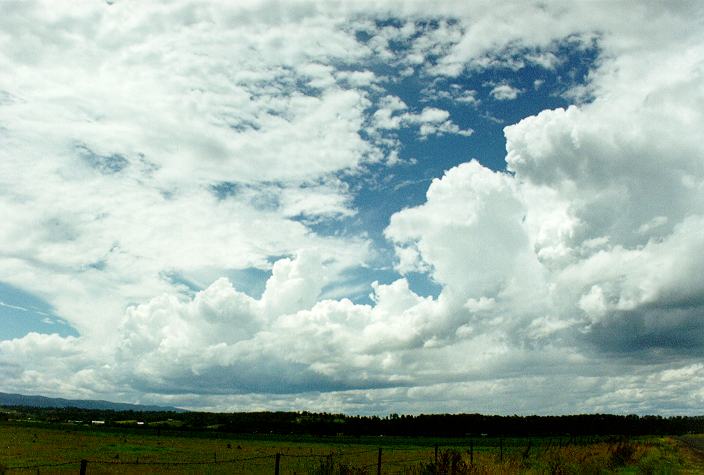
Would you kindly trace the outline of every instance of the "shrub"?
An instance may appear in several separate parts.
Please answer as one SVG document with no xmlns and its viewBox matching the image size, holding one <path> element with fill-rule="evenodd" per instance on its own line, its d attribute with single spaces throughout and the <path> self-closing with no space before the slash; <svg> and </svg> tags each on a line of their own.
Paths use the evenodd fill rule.
<svg viewBox="0 0 704 475">
<path fill-rule="evenodd" d="M 324 458 L 319 460 L 318 465 L 316 466 L 310 471 L 311 475 L 333 475 L 334 465 L 333 457 L 332 454 Z"/>
<path fill-rule="evenodd" d="M 463 475 L 471 473 L 470 468 L 459 452 L 453 449 L 448 449 L 439 453 L 437 464 L 437 468 L 434 462 L 421 465 L 421 474 L 456 475 Z"/>
<path fill-rule="evenodd" d="M 627 465 L 633 462 L 636 449 L 630 442 L 622 442 L 617 445 L 611 450 L 610 463 L 611 467 L 619 467 Z"/>
<path fill-rule="evenodd" d="M 311 469 L 309 473 L 313 475 L 367 475 L 368 471 L 362 467 L 357 467 L 344 463 L 338 462 L 336 463 L 332 454 L 330 454 L 323 459 L 319 460 L 318 464 Z"/>
</svg>

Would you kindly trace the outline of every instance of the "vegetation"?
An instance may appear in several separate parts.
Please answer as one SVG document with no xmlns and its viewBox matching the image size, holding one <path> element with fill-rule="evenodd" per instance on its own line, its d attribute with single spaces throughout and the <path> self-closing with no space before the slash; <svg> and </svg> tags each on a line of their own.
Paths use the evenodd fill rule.
<svg viewBox="0 0 704 475">
<path fill-rule="evenodd" d="M 220 413 L 150 411 L 145 412 L 59 408 L 0 407 L 0 420 L 29 421 L 40 423 L 82 425 L 97 420 L 104 421 L 106 428 L 131 426 L 140 430 L 155 431 L 219 432 L 229 434 L 287 434 L 321 436 L 334 436 L 340 434 L 360 436 L 420 436 L 429 437 L 504 436 L 541 437 L 549 436 L 648 435 L 676 435 L 690 433 L 704 433 L 704 416 L 692 417 L 673 417 L 599 414 L 556 416 L 490 416 L 477 414 L 401 415 L 392 414 L 386 417 L 300 412 Z"/>
<path fill-rule="evenodd" d="M 118 429 L 93 431 L 77 428 L 32 426 L 27 424 L 1 423 L 0 428 L 0 468 L 4 466 L 8 473 L 61 473 L 77 473 L 81 459 L 88 460 L 89 473 L 225 473 L 273 474 L 276 454 L 280 454 L 281 474 L 355 475 L 376 473 L 379 451 L 382 447 L 382 472 L 414 475 L 447 474 L 519 474 L 698 473 L 702 456 L 686 452 L 690 446 L 673 437 L 496 438 L 488 437 L 453 439 L 414 437 L 399 438 L 391 437 L 359 438 L 352 436 L 325 437 L 317 439 L 298 436 L 217 437 L 161 435 Z"/>
<path fill-rule="evenodd" d="M 282 473 L 354 475 L 377 473 L 380 447 L 383 473 L 424 474 L 502 474 L 704 473 L 704 438 L 690 433 L 704 433 L 704 417 L 680 417 L 589 415 L 544 417 L 484 416 L 479 414 L 366 417 L 298 412 L 221 414 L 215 413 L 144 412 L 56 408 L 0 407 L 0 473 L 76 473 L 82 460 L 86 460 L 92 473 L 272 473 L 278 453 Z"/>
</svg>

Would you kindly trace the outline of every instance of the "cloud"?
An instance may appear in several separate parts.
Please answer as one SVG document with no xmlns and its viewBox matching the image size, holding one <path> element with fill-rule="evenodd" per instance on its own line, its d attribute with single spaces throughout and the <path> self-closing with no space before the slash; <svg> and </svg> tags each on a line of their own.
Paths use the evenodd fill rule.
<svg viewBox="0 0 704 475">
<path fill-rule="evenodd" d="M 57 335 L 48 335 L 31 332 L 22 338 L 0 341 L 0 374 L 3 380 L 3 390 L 24 393 L 29 388 L 33 388 L 34 393 L 52 396 L 66 396 L 71 394 L 75 397 L 88 397 L 101 389 L 99 379 L 95 378 L 92 370 L 87 369 L 95 360 L 95 355 L 89 357 L 80 348 L 80 340 L 74 337 L 61 337 Z M 53 362 L 51 371 L 47 371 L 47 365 L 49 361 Z"/>
<path fill-rule="evenodd" d="M 387 96 L 381 100 L 381 107 L 373 114 L 374 124 L 377 129 L 384 130 L 396 130 L 402 127 L 419 126 L 418 134 L 423 140 L 429 136 L 451 134 L 465 136 L 469 136 L 473 134 L 473 129 L 462 129 L 450 119 L 450 115 L 448 111 L 433 107 L 426 107 L 419 113 L 408 112 L 396 113 L 408 109 L 405 103 L 395 96 Z"/>
<path fill-rule="evenodd" d="M 507 84 L 501 84 L 496 86 L 490 91 L 490 95 L 495 99 L 500 101 L 511 100 L 515 100 L 522 91 Z"/>
<path fill-rule="evenodd" d="M 441 99 L 477 107 L 481 102 L 477 97 L 477 90 L 465 90 L 460 84 L 451 84 L 447 85 L 443 78 L 436 78 L 433 83 L 422 90 L 423 97 L 420 101 L 429 102 Z"/>
<path fill-rule="evenodd" d="M 404 280 L 388 286 L 375 284 L 375 307 L 356 305 L 345 299 L 317 301 L 325 282 L 319 278 L 325 265 L 315 253 L 305 253 L 292 260 L 284 259 L 276 263 L 261 299 L 255 300 L 235 290 L 228 281 L 221 279 L 186 302 L 167 295 L 129 309 L 119 330 L 118 361 L 126 379 L 135 378 L 139 384 L 152 390 L 193 392 L 252 391 L 290 392 L 324 388 L 339 389 L 363 386 L 388 386 L 389 382 L 379 375 L 369 374 L 368 364 L 374 360 L 383 361 L 388 354 L 375 346 L 385 345 L 392 334 L 400 345 L 415 337 L 401 323 L 397 311 L 427 301 L 410 292 Z"/>
<path fill-rule="evenodd" d="M 408 107 L 401 99 L 395 96 L 384 96 L 379 102 L 379 109 L 374 113 L 373 118 L 376 127 L 383 129 L 397 129 L 401 127 L 403 115 L 401 114 L 394 115 L 395 112 L 406 110 Z"/>
<path fill-rule="evenodd" d="M 366 261 L 364 238 L 317 236 L 305 225 L 334 217 L 354 215 L 348 189 L 334 174 L 378 160 L 382 153 L 360 136 L 369 102 L 365 87 L 375 81 L 368 71 L 339 73 L 327 63 L 363 57 L 364 49 L 350 47 L 356 44 L 352 33 L 336 29 L 337 19 L 316 15 L 304 6 L 274 12 L 257 2 L 220 12 L 211 5 L 176 4 L 133 11 L 121 1 L 110 6 L 97 4 L 85 9 L 61 8 L 46 9 L 28 4 L 4 18 L 3 23 L 16 39 L 2 44 L 2 62 L 14 75 L 0 77 L 4 100 L 0 112 L 3 129 L 1 196 L 5 223 L 0 238 L 4 249 L 0 279 L 44 297 L 84 335 L 106 332 L 104 323 L 92 316 L 94 310 L 118 319 L 127 304 L 175 289 L 162 275 L 174 271 L 187 275 L 208 268 L 270 268 L 272 256 L 292 255 L 312 243 L 322 253 L 344 255 L 356 247 L 349 265 Z M 36 25 L 31 31 L 24 30 L 25 21 Z M 166 25 L 182 25 L 177 34 Z M 296 36 L 302 40 L 292 43 L 285 39 Z"/>
<path fill-rule="evenodd" d="M 537 54 L 531 54 L 527 55 L 526 59 L 530 62 L 538 65 L 546 69 L 554 69 L 561 61 L 559 57 L 555 53 L 548 51 L 544 52 L 541 52 Z"/>
<path fill-rule="evenodd" d="M 427 191 L 427 202 L 422 206 L 405 210 L 393 215 L 389 226 L 385 232 L 387 237 L 401 247 L 411 247 L 432 270 L 433 278 L 447 288 L 468 297 L 475 293 L 480 296 L 502 286 L 502 280 L 514 264 L 515 253 L 527 250 L 529 243 L 521 223 L 523 212 L 521 203 L 517 200 L 509 177 L 489 171 L 475 160 L 450 170 L 441 180 L 434 180 Z"/>
<path fill-rule="evenodd" d="M 0 66 L 13 75 L 0 75 L 0 280 L 38 295 L 80 332 L 80 338 L 36 334 L 0 342 L 0 370 L 5 390 L 145 401 L 220 409 L 297 408 L 366 412 L 475 411 L 490 412 L 698 412 L 703 400 L 701 368 L 704 248 L 704 174 L 700 133 L 704 123 L 703 50 L 698 6 L 649 4 L 638 10 L 616 4 L 599 10 L 587 5 L 438 4 L 437 20 L 423 22 L 426 2 L 330 4 L 326 2 L 248 2 L 229 7 L 184 2 L 133 9 L 126 2 L 77 8 L 25 3 L 3 15 Z M 431 182 L 423 202 L 393 212 L 383 234 L 395 251 L 395 275 L 367 232 L 325 231 L 323 224 L 357 218 L 358 185 L 387 155 L 397 162 L 403 128 L 412 129 L 418 140 L 446 134 L 470 136 L 472 129 L 460 127 L 456 104 L 478 105 L 475 90 L 458 86 L 461 76 L 483 70 L 515 71 L 532 62 L 548 69 L 561 63 L 560 44 L 595 48 L 598 55 L 586 83 L 569 91 L 579 104 L 541 112 L 506 127 L 506 170 L 490 170 L 475 159 L 453 167 Z M 368 289 L 368 300 L 337 297 L 346 272 L 356 268 L 386 275 Z M 222 275 L 251 268 L 270 274 L 260 296 L 248 295 Z M 402 100 L 399 86 L 408 73 L 427 81 L 422 104 Z M 531 93 L 497 81 L 491 94 L 500 101 Z M 426 296 L 412 284 L 418 276 L 438 285 L 439 293 Z"/>
<path fill-rule="evenodd" d="M 594 103 L 543 112 L 506 128 L 508 175 L 488 170 L 475 161 L 455 168 L 429 187 L 426 204 L 394 214 L 385 234 L 398 245 L 399 272 L 426 271 L 443 286 L 442 297 L 467 296 L 465 324 L 457 329 L 465 339 L 495 334 L 498 341 L 512 341 L 505 351 L 509 356 L 525 345 L 536 348 L 574 346 L 576 354 L 619 372 L 628 366 L 626 359 L 635 357 L 652 365 L 666 357 L 690 366 L 703 346 L 699 318 L 702 290 L 695 275 L 704 263 L 700 261 L 702 205 L 700 181 L 703 177 L 696 158 L 702 153 L 694 127 L 703 122 L 699 107 L 703 91 L 692 84 L 701 77 L 700 59 L 704 53 L 694 40 L 682 45 L 687 61 L 663 55 L 660 60 L 671 64 L 667 77 L 636 59 L 639 49 L 605 62 L 592 79 L 598 94 Z M 655 396 L 638 387 L 637 399 L 647 406 Z M 626 84 L 642 84 L 628 90 Z"/>
</svg>

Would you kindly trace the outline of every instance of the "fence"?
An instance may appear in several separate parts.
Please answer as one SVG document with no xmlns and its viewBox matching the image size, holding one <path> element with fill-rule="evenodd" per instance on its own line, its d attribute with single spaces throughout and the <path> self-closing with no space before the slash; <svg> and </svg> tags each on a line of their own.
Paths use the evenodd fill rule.
<svg viewBox="0 0 704 475">
<path fill-rule="evenodd" d="M 277 475 L 284 473 L 313 473 L 323 475 L 335 473 L 359 473 L 378 474 L 404 473 L 408 467 L 432 461 L 433 447 L 427 448 L 427 455 L 418 456 L 419 448 L 380 448 L 350 451 L 333 451 L 327 454 L 310 454 L 278 452 L 274 454 L 218 460 L 215 453 L 212 460 L 187 461 L 109 460 L 94 460 L 86 459 L 56 463 L 0 467 L 0 474 L 16 472 L 23 473 L 79 473 L 83 475 L 95 473 L 151 473 L 158 466 L 160 472 L 200 472 L 217 473 L 220 466 L 223 473 L 273 473 Z M 434 446 L 435 463 L 437 463 L 438 447 Z M 372 457 L 374 463 L 365 463 Z"/>
<path fill-rule="evenodd" d="M 230 458 L 219 456 L 214 451 L 208 459 L 186 461 L 174 460 L 135 459 L 129 460 L 124 458 L 111 460 L 85 459 L 55 463 L 15 466 L 0 466 L 0 473 L 69 473 L 92 474 L 127 473 L 231 473 L 276 475 L 289 474 L 306 474 L 327 475 L 341 473 L 370 474 L 446 473 L 456 463 L 463 463 L 473 467 L 509 463 L 521 459 L 525 462 L 536 451 L 544 452 L 581 442 L 574 439 L 544 439 L 535 445 L 530 439 L 508 440 L 498 439 L 468 440 L 461 446 L 454 444 L 443 446 L 392 446 L 360 449 L 354 446 L 340 447 L 316 453 L 309 447 L 310 453 L 303 453 L 303 448 L 286 447 L 268 448 L 266 453 Z M 448 449 L 454 450 L 454 456 L 461 456 L 459 462 Z M 590 443 L 586 439 L 580 443 Z"/>
</svg>

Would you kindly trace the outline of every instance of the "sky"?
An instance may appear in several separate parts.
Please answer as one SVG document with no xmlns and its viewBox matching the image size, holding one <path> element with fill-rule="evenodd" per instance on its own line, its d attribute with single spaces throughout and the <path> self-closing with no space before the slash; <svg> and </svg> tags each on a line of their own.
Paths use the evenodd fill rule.
<svg viewBox="0 0 704 475">
<path fill-rule="evenodd" d="M 564 414 L 573 413 L 700 414 L 704 405 L 704 10 L 702 2 L 330 0 L 276 0 L 138 2 L 133 0 L 17 2 L 6 0 L 0 8 L 0 392 L 166 405 L 208 411 L 305 410 L 361 414 L 473 412 L 496 414 Z"/>
</svg>

